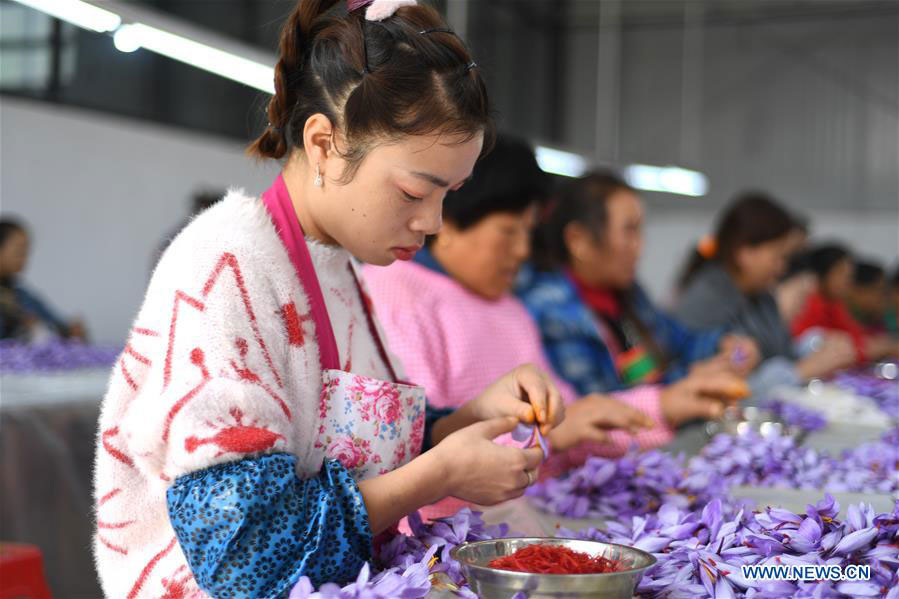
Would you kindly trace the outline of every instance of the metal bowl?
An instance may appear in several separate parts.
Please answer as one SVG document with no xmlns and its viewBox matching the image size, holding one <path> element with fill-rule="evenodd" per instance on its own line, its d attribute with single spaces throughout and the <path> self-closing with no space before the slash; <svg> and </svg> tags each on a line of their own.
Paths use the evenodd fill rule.
<svg viewBox="0 0 899 599">
<path fill-rule="evenodd" d="M 571 599 L 580 598 L 607 599 L 631 599 L 644 571 L 656 563 L 656 559 L 650 554 L 638 549 L 622 545 L 582 540 L 554 538 L 525 537 L 490 540 L 463 544 L 452 551 L 451 555 L 460 565 L 470 587 L 482 599 L 510 599 L 519 592 L 529 599 Z M 539 574 L 515 572 L 491 568 L 486 565 L 494 559 L 511 554 L 529 545 L 540 544 L 564 547 L 593 556 L 600 556 L 622 562 L 631 568 L 621 572 L 595 574 Z"/>
</svg>

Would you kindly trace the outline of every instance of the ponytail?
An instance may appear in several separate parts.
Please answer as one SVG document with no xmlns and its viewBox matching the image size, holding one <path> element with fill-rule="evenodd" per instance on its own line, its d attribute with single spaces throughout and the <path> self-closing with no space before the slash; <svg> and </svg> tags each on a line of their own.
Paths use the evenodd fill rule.
<svg viewBox="0 0 899 599">
<path fill-rule="evenodd" d="M 288 126 L 298 98 L 297 87 L 294 83 L 299 79 L 304 60 L 304 53 L 310 46 L 313 25 L 320 15 L 325 13 L 336 4 L 338 0 L 300 0 L 297 4 L 282 28 L 279 46 L 279 59 L 275 67 L 274 75 L 275 93 L 268 105 L 268 126 L 259 138 L 253 142 L 248 151 L 252 155 L 262 158 L 281 159 L 289 150 Z"/>
</svg>

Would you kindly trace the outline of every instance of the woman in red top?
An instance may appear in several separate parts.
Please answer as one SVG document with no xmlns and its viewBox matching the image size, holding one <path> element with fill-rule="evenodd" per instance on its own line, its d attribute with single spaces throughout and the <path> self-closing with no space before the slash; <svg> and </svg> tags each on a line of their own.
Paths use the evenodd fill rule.
<svg viewBox="0 0 899 599">
<path fill-rule="evenodd" d="M 821 245 L 808 254 L 808 264 L 817 277 L 817 290 L 810 295 L 804 307 L 792 323 L 792 335 L 797 338 L 812 329 L 843 332 L 850 336 L 857 352 L 859 362 L 878 359 L 899 353 L 899 346 L 884 335 L 867 335 L 862 327 L 851 315 L 845 302 L 852 283 L 853 261 L 850 252 L 844 247 L 837 244 Z"/>
</svg>

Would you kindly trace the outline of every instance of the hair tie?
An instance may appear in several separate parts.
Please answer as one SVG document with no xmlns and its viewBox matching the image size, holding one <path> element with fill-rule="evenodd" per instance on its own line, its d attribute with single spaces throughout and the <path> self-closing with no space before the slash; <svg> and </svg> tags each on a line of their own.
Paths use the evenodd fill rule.
<svg viewBox="0 0 899 599">
<path fill-rule="evenodd" d="M 367 7 L 365 14 L 365 19 L 371 21 L 381 21 L 390 17 L 402 6 L 409 6 L 417 4 L 416 0 L 347 0 L 347 12 L 351 13 L 362 8 Z"/>
<path fill-rule="evenodd" d="M 714 258 L 717 252 L 718 247 L 717 240 L 711 235 L 706 235 L 701 238 L 696 247 L 697 252 L 705 259 L 710 260 Z"/>
<path fill-rule="evenodd" d="M 432 28 L 419 31 L 419 35 L 426 35 L 432 33 L 446 33 L 454 35 L 457 35 L 452 29 L 448 28 Z"/>
</svg>

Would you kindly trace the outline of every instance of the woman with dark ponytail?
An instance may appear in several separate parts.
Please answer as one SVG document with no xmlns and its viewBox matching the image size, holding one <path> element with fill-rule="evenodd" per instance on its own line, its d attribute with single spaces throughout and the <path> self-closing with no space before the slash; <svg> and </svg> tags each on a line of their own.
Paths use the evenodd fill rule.
<svg viewBox="0 0 899 599">
<path fill-rule="evenodd" d="M 282 160 L 283 171 L 260 199 L 235 190 L 191 222 L 169 246 L 157 266 L 123 354 L 115 366 L 100 416 L 95 477 L 96 518 L 95 555 L 101 581 L 107 597 L 285 597 L 294 586 L 351 581 L 371 556 L 373 543 L 408 513 L 448 496 L 486 505 L 519 496 L 535 479 L 543 451 L 498 445 L 491 440 L 525 422 L 549 432 L 564 417 L 560 394 L 545 374 L 530 366 L 516 367 L 455 411 L 429 409 L 422 388 L 406 382 L 386 346 L 353 259 L 377 265 L 411 259 L 428 235 L 440 230 L 443 196 L 464 183 L 492 138 L 493 126 L 483 81 L 467 50 L 433 10 L 409 0 L 351 0 L 343 12 L 333 0 L 300 0 L 284 26 L 267 129 L 249 149 L 255 157 Z"/>
<path fill-rule="evenodd" d="M 798 383 L 848 365 L 855 361 L 855 352 L 846 335 L 833 335 L 826 338 L 817 350 L 803 357 L 799 356 L 772 292 L 778 280 L 786 269 L 793 234 L 796 228 L 794 218 L 775 200 L 764 193 L 750 192 L 737 197 L 721 216 L 714 234 L 700 243 L 689 259 L 680 280 L 681 289 L 675 314 L 683 322 L 692 327 L 713 327 L 726 326 L 750 336 L 758 343 L 763 359 L 769 361 L 759 375 L 767 381 L 759 385 L 766 387 L 776 383 Z"/>
</svg>

